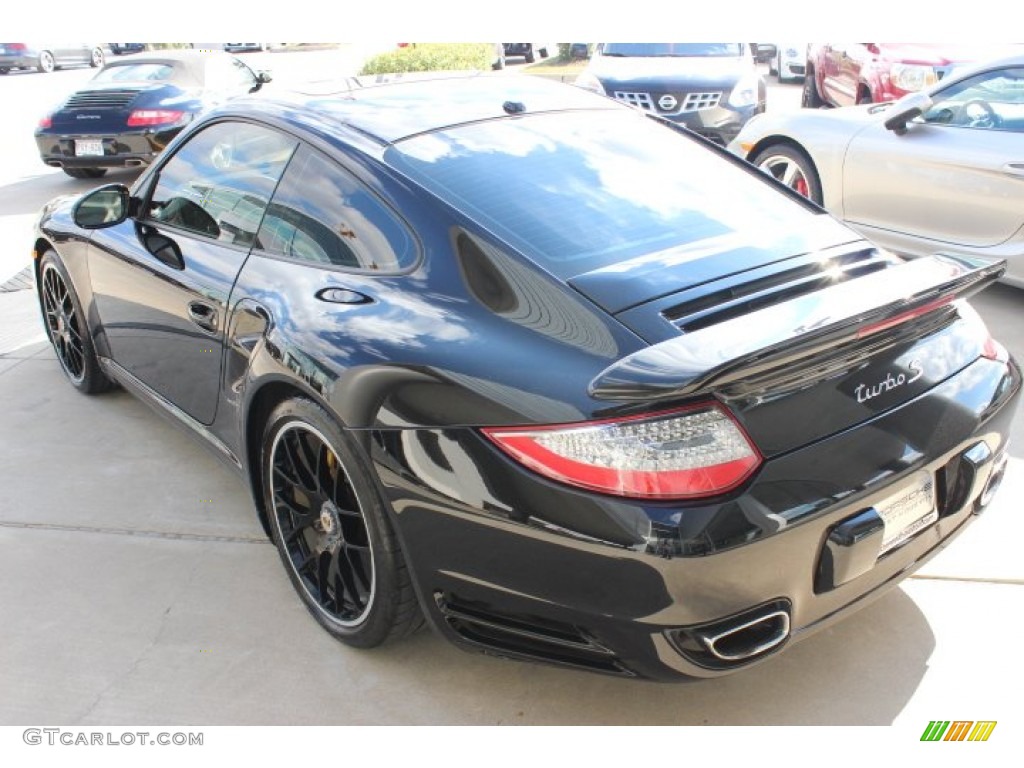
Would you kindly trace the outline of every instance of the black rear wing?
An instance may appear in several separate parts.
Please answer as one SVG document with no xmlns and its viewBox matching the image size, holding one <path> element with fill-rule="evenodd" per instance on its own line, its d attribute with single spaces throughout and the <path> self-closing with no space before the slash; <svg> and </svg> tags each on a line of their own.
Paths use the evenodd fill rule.
<svg viewBox="0 0 1024 768">
<path fill-rule="evenodd" d="M 598 375 L 589 386 L 591 396 L 605 400 L 657 400 L 691 395 L 812 356 L 831 347 L 869 335 L 929 313 L 958 299 L 967 298 L 998 279 L 1006 269 L 1006 262 L 938 255 L 919 259 L 826 288 L 662 342 L 621 359 Z"/>
</svg>

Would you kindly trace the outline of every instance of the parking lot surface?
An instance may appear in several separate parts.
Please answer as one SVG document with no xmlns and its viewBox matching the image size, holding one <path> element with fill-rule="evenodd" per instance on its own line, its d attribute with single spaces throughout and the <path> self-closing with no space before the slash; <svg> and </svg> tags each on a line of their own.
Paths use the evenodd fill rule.
<svg viewBox="0 0 1024 768">
<path fill-rule="evenodd" d="M 323 632 L 295 596 L 272 546 L 264 537 L 243 482 L 194 439 L 121 390 L 90 399 L 70 388 L 43 337 L 32 289 L 0 292 L 0 464 L 3 468 L 0 522 L 0 724 L 48 723 L 83 726 L 111 723 L 172 724 L 895 725 L 914 742 L 931 719 L 997 719 L 1004 742 L 1022 742 L 1019 698 L 1024 672 L 1004 650 L 1015 642 L 1024 590 L 1024 565 L 1017 548 L 1024 535 L 1024 413 L 1014 423 L 1007 480 L 993 504 L 953 545 L 900 587 L 848 619 L 790 648 L 779 657 L 728 678 L 683 685 L 653 684 L 472 655 L 456 649 L 425 630 L 402 642 L 369 652 L 344 647 Z M 5 162 L 0 165 L 0 284 L 26 266 L 33 215 L 47 198 L 91 187 L 38 164 L 29 126 L 14 120 L 0 129 Z M 974 301 L 997 338 L 1024 360 L 1024 292 L 997 284 Z M 0 97 L 50 102 L 89 76 L 88 70 L 71 70 L 48 77 L 14 76 L 0 80 Z M 769 103 L 789 104 L 797 85 L 771 93 Z M 130 181 L 135 174 L 115 171 L 109 180 Z"/>
</svg>

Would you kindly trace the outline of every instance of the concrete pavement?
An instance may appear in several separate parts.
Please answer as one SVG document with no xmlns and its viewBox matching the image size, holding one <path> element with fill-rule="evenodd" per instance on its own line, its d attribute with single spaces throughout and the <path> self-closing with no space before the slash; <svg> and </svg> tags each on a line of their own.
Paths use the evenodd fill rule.
<svg viewBox="0 0 1024 768">
<path fill-rule="evenodd" d="M 934 718 L 1014 720 L 1020 713 L 1021 667 L 1001 651 L 1013 647 L 1024 588 L 1024 566 L 1017 550 L 1024 531 L 1019 501 L 1024 493 L 1024 415 L 1017 418 L 1009 477 L 989 510 L 944 553 L 903 586 L 837 626 L 795 645 L 777 659 L 729 678 L 686 685 L 658 685 L 470 655 L 453 648 L 426 630 L 396 645 L 373 651 L 352 650 L 329 639 L 296 599 L 272 546 L 265 541 L 243 484 L 199 443 L 122 391 L 86 398 L 69 387 L 47 345 L 35 343 L 0 356 L 0 465 L 4 469 L 0 507 L 0 724 L 385 724 L 823 724 L 896 725 L 913 742 Z M 1024 338 L 1018 321 L 1024 294 L 998 285 L 975 300 L 998 337 L 1024 358 Z M 1006 726 L 999 737 L 1020 740 L 1020 731 Z"/>
</svg>

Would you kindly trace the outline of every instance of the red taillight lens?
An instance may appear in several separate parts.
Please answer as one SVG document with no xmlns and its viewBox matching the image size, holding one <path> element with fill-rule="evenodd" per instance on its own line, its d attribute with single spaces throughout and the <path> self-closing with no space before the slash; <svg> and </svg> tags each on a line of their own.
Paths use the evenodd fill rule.
<svg viewBox="0 0 1024 768">
<path fill-rule="evenodd" d="M 27 49 L 27 45 L 22 43 L 9 43 L 5 46 L 9 54 L 10 53 L 22 53 Z"/>
<path fill-rule="evenodd" d="M 41 129 L 48 129 L 52 127 L 52 116 L 48 115 L 40 119 L 38 126 Z"/>
<path fill-rule="evenodd" d="M 761 465 L 761 457 L 742 430 L 718 404 L 706 404 L 694 408 L 651 416 L 545 427 L 483 429 L 484 434 L 521 464 L 553 480 L 588 489 L 623 497 L 653 499 L 683 499 L 717 495 L 736 488 Z"/>
<path fill-rule="evenodd" d="M 180 121 L 185 113 L 183 111 L 171 110 L 135 110 L 130 115 L 127 122 L 128 127 L 139 127 L 172 124 Z"/>
</svg>

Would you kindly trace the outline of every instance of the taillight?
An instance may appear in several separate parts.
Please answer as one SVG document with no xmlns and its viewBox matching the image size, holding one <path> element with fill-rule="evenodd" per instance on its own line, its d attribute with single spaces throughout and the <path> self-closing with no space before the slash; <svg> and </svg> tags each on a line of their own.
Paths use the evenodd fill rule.
<svg viewBox="0 0 1024 768">
<path fill-rule="evenodd" d="M 737 488 L 762 464 L 760 455 L 742 430 L 719 405 L 710 403 L 683 410 L 647 416 L 555 426 L 483 429 L 484 434 L 518 462 L 548 478 L 582 488 L 625 497 L 651 499 L 686 499 L 716 495 Z"/>
<path fill-rule="evenodd" d="M 52 115 L 47 115 L 39 120 L 38 127 L 41 129 L 48 129 L 52 127 Z"/>
<path fill-rule="evenodd" d="M 177 110 L 144 110 L 136 110 L 131 113 L 127 121 L 128 127 L 139 127 L 172 124 L 180 121 L 185 113 Z"/>
</svg>

